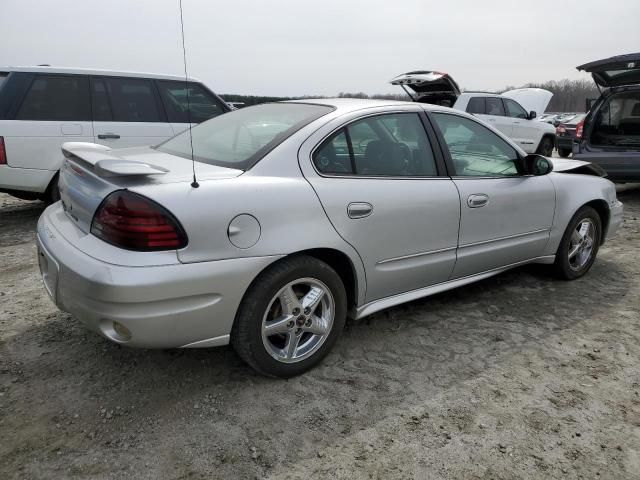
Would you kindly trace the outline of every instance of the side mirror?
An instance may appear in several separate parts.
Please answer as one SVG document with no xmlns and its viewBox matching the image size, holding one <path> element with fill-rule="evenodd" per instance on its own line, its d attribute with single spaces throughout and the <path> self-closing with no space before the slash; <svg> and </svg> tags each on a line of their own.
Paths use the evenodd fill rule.
<svg viewBox="0 0 640 480">
<path fill-rule="evenodd" d="M 553 165 L 551 161 L 545 157 L 541 155 L 535 154 L 530 154 L 523 158 L 522 164 L 525 175 L 531 175 L 536 176 L 545 175 L 549 173 L 553 170 Z"/>
<path fill-rule="evenodd" d="M 529 114 L 528 118 L 529 120 L 533 120 L 533 119 L 537 118 L 537 113 L 534 111 L 530 111 Z"/>
</svg>

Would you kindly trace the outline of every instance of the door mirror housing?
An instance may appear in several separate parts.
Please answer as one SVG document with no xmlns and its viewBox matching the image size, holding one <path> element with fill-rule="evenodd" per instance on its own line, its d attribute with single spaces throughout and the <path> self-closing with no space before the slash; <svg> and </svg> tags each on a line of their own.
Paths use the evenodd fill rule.
<svg viewBox="0 0 640 480">
<path fill-rule="evenodd" d="M 535 154 L 530 154 L 522 159 L 522 168 L 525 175 L 539 176 L 549 174 L 553 169 L 553 165 L 551 161 L 547 158 L 541 155 Z"/>
<path fill-rule="evenodd" d="M 529 120 L 533 120 L 533 119 L 537 118 L 537 112 L 533 111 L 530 111 L 529 114 L 528 118 Z"/>
</svg>

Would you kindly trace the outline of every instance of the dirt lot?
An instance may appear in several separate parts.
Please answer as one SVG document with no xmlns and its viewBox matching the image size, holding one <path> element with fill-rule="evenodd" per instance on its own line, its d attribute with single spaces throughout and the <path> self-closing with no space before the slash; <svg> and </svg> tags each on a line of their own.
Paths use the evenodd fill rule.
<svg viewBox="0 0 640 480">
<path fill-rule="evenodd" d="M 541 267 L 525 267 L 464 288 L 379 313 L 362 322 L 350 322 L 336 348 L 318 369 L 288 382 L 262 378 L 243 365 L 230 348 L 181 351 L 150 351 L 121 348 L 85 330 L 78 321 L 58 311 L 45 294 L 38 273 L 34 240 L 35 223 L 44 206 L 38 202 L 22 202 L 0 194 L 0 478 L 337 478 L 568 478 L 640 478 L 640 197 L 640 188 L 628 188 L 618 194 L 626 207 L 625 222 L 617 237 L 604 246 L 591 273 L 582 280 L 566 283 L 549 278 Z"/>
</svg>

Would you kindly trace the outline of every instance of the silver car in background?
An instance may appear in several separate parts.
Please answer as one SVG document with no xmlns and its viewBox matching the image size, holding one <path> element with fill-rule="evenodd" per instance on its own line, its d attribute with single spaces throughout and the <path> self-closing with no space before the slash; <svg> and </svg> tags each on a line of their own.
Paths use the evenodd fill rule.
<svg viewBox="0 0 640 480">
<path fill-rule="evenodd" d="M 70 143 L 63 145 L 65 159 L 60 178 L 61 201 L 47 208 L 38 223 L 38 254 L 45 287 L 56 304 L 108 339 L 124 345 L 155 348 L 220 346 L 230 343 L 247 363 L 264 374 L 286 377 L 301 373 L 319 362 L 337 340 L 347 317 L 360 318 L 395 305 L 480 280 L 527 262 L 548 264 L 561 278 L 574 279 L 584 275 L 594 262 L 599 247 L 620 225 L 623 211 L 612 184 L 589 163 L 527 155 L 503 135 L 469 114 L 438 106 L 406 102 L 341 99 L 323 99 L 258 105 L 219 116 L 157 146 L 114 150 L 96 144 Z"/>
</svg>

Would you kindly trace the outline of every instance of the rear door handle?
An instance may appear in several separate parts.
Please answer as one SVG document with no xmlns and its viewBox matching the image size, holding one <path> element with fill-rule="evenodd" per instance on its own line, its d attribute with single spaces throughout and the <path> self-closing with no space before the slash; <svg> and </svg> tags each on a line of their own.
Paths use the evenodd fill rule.
<svg viewBox="0 0 640 480">
<path fill-rule="evenodd" d="M 347 210 L 348 216 L 353 219 L 363 218 L 368 216 L 372 214 L 373 209 L 372 205 L 366 202 L 353 202 L 348 205 Z"/>
<path fill-rule="evenodd" d="M 103 134 L 99 134 L 98 137 L 100 139 L 119 139 L 120 137 L 120 135 L 112 133 L 107 133 Z"/>
<path fill-rule="evenodd" d="M 467 202 L 468 207 L 473 208 L 477 208 L 482 207 L 488 204 L 489 198 L 486 194 L 473 194 L 468 197 Z"/>
</svg>

